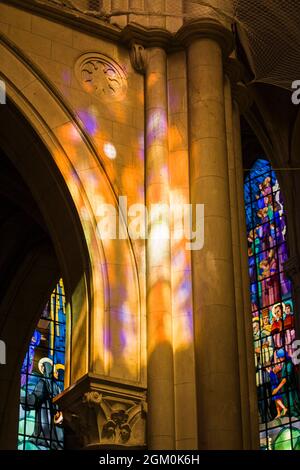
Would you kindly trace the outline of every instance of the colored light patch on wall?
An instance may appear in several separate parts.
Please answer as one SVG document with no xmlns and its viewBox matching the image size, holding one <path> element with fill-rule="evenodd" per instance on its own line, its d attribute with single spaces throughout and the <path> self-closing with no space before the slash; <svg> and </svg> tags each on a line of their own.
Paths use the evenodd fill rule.
<svg viewBox="0 0 300 470">
<path fill-rule="evenodd" d="M 80 118 L 86 130 L 91 136 L 95 135 L 98 130 L 98 122 L 97 117 L 93 111 L 91 110 L 92 111 L 80 110 L 82 111 L 78 111 L 78 115 Z"/>
<path fill-rule="evenodd" d="M 113 160 L 114 159 L 117 157 L 117 151 L 115 147 L 112 143 L 107 142 L 107 143 L 104 144 L 103 149 L 105 154 L 108 158 Z"/>
</svg>

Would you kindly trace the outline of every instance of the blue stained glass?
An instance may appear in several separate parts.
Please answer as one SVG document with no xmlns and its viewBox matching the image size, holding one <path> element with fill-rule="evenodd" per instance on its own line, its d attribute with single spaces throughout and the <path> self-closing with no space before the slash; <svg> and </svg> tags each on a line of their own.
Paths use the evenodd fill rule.
<svg viewBox="0 0 300 470">
<path fill-rule="evenodd" d="M 63 391 L 65 360 L 66 312 L 64 289 L 62 280 L 60 280 L 52 294 L 50 299 L 42 313 L 36 329 L 33 333 L 28 350 L 24 359 L 21 370 L 21 382 L 19 415 L 18 450 L 59 450 L 64 448 L 64 435 L 62 425 L 62 414 L 57 405 L 53 403 L 53 398 Z"/>
<path fill-rule="evenodd" d="M 300 449 L 300 399 L 293 345 L 295 338 L 295 315 L 292 297 L 292 286 L 290 281 L 284 273 L 284 264 L 288 258 L 286 219 L 284 215 L 284 206 L 278 180 L 268 161 L 259 157 L 245 178 L 244 192 L 248 241 L 249 272 L 255 360 L 260 429 L 260 438 L 261 448 L 266 450 L 295 449 Z"/>
</svg>

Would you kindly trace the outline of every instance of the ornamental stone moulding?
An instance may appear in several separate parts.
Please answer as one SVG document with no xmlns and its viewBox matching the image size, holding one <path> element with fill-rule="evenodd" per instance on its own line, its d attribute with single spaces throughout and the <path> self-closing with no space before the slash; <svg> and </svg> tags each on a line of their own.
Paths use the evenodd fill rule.
<svg viewBox="0 0 300 470">
<path fill-rule="evenodd" d="M 100 53 L 95 52 L 93 53 L 86 53 L 78 58 L 75 65 L 75 74 L 78 81 L 85 91 L 96 96 L 102 100 L 109 101 L 120 101 L 127 95 L 127 75 L 125 71 L 116 61 L 109 57 Z"/>
</svg>

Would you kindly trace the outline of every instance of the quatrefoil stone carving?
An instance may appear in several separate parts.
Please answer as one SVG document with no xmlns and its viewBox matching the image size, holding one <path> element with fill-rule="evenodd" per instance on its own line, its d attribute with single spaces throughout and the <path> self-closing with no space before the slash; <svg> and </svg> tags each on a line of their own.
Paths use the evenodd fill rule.
<svg viewBox="0 0 300 470">
<path fill-rule="evenodd" d="M 127 90 L 127 78 L 125 70 L 114 60 L 100 53 L 88 53 L 80 56 L 75 65 L 75 74 L 83 89 L 89 93 L 93 94 L 106 101 L 120 101 L 126 96 Z"/>
</svg>

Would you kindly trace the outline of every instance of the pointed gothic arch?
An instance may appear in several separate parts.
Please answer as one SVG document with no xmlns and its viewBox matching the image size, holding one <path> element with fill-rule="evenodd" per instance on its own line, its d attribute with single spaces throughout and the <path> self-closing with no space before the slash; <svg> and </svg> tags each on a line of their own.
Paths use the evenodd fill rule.
<svg viewBox="0 0 300 470">
<path fill-rule="evenodd" d="M 22 320 L 21 310 L 27 305 L 29 318 L 23 319 L 25 327 L 24 334 L 14 338 L 17 347 L 7 348 L 11 351 L 5 379 L 2 383 L 3 395 L 7 397 L 13 383 L 14 389 L 10 400 L 0 412 L 2 430 L 9 428 L 14 431 L 8 436 L 1 436 L 1 443 L 4 448 L 13 448 L 16 433 L 17 413 L 11 411 L 17 404 L 18 385 L 14 371 L 20 369 L 21 362 L 40 313 L 59 276 L 64 278 L 68 306 L 73 316 L 71 339 L 67 345 L 67 353 L 70 359 L 66 371 L 66 387 L 90 373 L 111 377 L 120 376 L 139 384 L 143 381 L 143 352 L 144 344 L 141 340 L 141 312 L 139 282 L 133 250 L 129 239 L 119 243 L 117 250 L 113 250 L 110 241 L 103 242 L 97 234 L 97 209 L 100 203 L 108 203 L 117 206 L 116 192 L 110 183 L 99 158 L 86 134 L 63 100 L 41 72 L 8 40 L 1 37 L 1 58 L 0 73 L 7 86 L 7 105 L 0 108 L 4 124 L 0 132 L 0 146 L 18 171 L 30 189 L 44 219 L 53 245 L 43 247 L 16 273 L 1 303 L 1 312 L 5 312 L 1 332 L 3 339 L 14 337 L 13 322 Z M 127 357 L 120 354 L 119 338 L 129 323 L 136 333 L 138 347 L 134 344 L 127 345 Z M 34 282 L 40 286 L 38 295 L 31 301 L 30 286 Z M 117 289 L 125 271 L 127 275 L 122 298 Z M 111 324 L 110 315 L 117 320 Z M 121 313 L 127 308 L 127 317 Z M 93 184 L 89 183 L 93 175 Z"/>
</svg>

